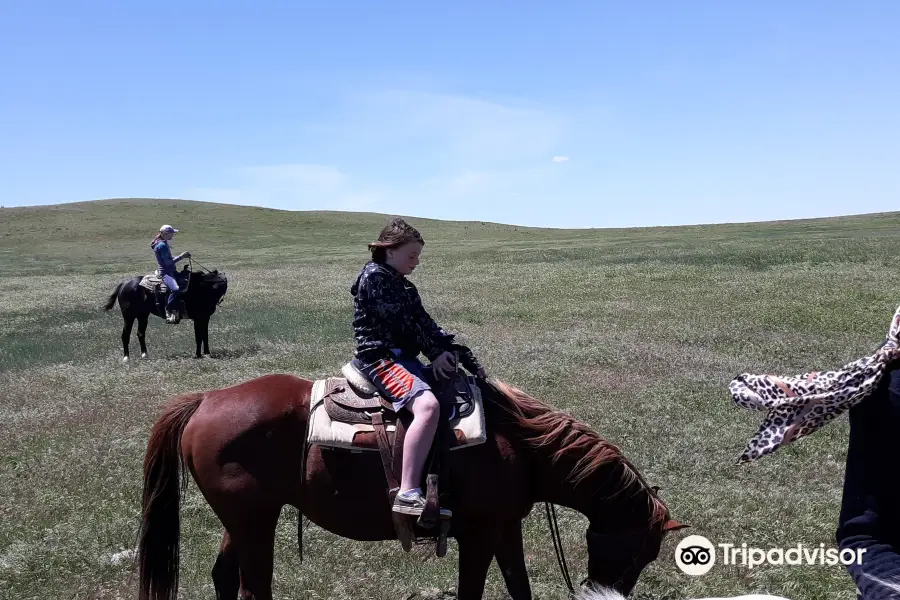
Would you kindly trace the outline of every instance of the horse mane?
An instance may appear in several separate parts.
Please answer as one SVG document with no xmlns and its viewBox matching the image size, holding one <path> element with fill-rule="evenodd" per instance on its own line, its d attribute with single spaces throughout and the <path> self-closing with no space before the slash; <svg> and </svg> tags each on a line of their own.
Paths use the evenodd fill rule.
<svg viewBox="0 0 900 600">
<path fill-rule="evenodd" d="M 555 463 L 568 453 L 584 454 L 577 462 L 570 477 L 573 483 L 581 482 L 600 467 L 611 464 L 620 463 L 624 460 L 624 455 L 618 447 L 604 439 L 596 432 L 567 413 L 553 408 L 522 391 L 497 380 L 492 380 L 491 384 L 499 393 L 500 398 L 509 401 L 495 403 L 511 416 L 515 425 L 522 430 L 524 441 L 533 447 L 545 447 L 552 446 L 557 448 L 551 459 Z M 634 474 L 627 474 L 629 484 L 634 481 Z"/>
<path fill-rule="evenodd" d="M 198 270 L 191 273 L 192 277 L 195 277 L 204 282 L 216 280 L 228 281 L 224 273 L 220 273 L 217 269 L 215 270 Z"/>
<path fill-rule="evenodd" d="M 487 383 L 497 393 L 491 395 L 492 403 L 510 416 L 523 441 L 531 447 L 557 447 L 550 460 L 555 463 L 569 453 L 580 455 L 568 479 L 576 485 L 604 466 L 617 465 L 622 468 L 620 477 L 623 491 L 637 482 L 646 488 L 653 502 L 652 521 L 657 522 L 668 517 L 668 508 L 657 496 L 655 489 L 648 485 L 640 473 L 630 462 L 618 447 L 602 437 L 595 431 L 569 414 L 554 408 L 518 389 L 493 378 Z"/>
</svg>

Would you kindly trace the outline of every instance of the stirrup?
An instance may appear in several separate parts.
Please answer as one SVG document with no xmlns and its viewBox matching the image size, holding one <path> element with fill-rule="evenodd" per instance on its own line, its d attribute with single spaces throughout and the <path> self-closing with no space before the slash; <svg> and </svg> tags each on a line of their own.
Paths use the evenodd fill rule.
<svg viewBox="0 0 900 600">
<path fill-rule="evenodd" d="M 415 517 L 421 517 L 425 511 L 426 507 L 426 498 L 420 495 L 417 499 L 411 502 L 405 502 L 398 493 L 395 497 L 392 507 L 392 512 Z M 445 507 L 441 507 L 437 509 L 441 519 L 448 519 L 452 518 L 452 511 Z M 422 525 L 431 525 L 424 523 Z"/>
</svg>

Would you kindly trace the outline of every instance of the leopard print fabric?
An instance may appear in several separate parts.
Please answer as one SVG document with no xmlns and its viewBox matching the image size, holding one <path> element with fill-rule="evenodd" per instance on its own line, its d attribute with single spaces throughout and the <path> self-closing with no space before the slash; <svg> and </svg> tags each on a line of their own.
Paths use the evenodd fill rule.
<svg viewBox="0 0 900 600">
<path fill-rule="evenodd" d="M 746 463 L 773 453 L 779 448 L 814 432 L 864 399 L 875 389 L 885 372 L 886 365 L 900 357 L 900 306 L 894 315 L 885 344 L 875 353 L 831 371 L 806 373 L 795 376 L 741 374 L 730 382 L 729 389 L 733 399 L 738 405 L 749 410 L 764 411 L 768 413 L 757 432 L 749 441 L 737 462 Z"/>
</svg>

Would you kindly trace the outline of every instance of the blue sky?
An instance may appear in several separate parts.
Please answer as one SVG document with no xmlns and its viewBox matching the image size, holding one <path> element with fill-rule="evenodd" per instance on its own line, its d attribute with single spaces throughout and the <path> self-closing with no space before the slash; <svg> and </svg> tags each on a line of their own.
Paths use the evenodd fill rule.
<svg viewBox="0 0 900 600">
<path fill-rule="evenodd" d="M 753 2 L 694 1 L 626 3 L 574 0 L 567 2 L 167 2 L 58 2 L 7 0 L 0 7 L 0 200 L 5 206 L 61 203 L 113 197 L 173 197 L 301 210 L 357 210 L 430 217 L 560 227 L 606 227 L 750 221 L 866 213 L 900 208 L 900 2 L 757 1 Z"/>
</svg>

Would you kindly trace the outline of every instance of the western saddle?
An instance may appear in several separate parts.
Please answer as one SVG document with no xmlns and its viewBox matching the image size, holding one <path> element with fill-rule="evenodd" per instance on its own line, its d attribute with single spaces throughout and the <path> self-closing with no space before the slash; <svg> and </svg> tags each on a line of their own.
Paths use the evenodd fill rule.
<svg viewBox="0 0 900 600">
<path fill-rule="evenodd" d="M 450 418 L 468 416 L 475 409 L 469 378 L 457 368 L 449 379 L 438 379 L 428 367 L 429 383 L 441 406 L 439 424 L 431 447 L 425 475 L 426 506 L 415 524 L 420 530 L 414 531 L 410 517 L 391 511 L 393 523 L 403 549 L 410 552 L 413 538 L 436 538 L 438 557 L 445 555 L 450 520 L 440 518 L 440 504 L 448 497 L 449 471 L 448 455 L 451 447 L 465 443 L 461 432 L 452 433 L 449 424 Z M 341 367 L 343 378 L 329 378 L 325 383 L 323 407 L 331 419 L 342 423 L 370 425 L 374 431 L 374 440 L 360 440 L 360 445 L 377 446 L 388 486 L 388 500 L 391 507 L 400 487 L 404 437 L 412 416 L 408 411 L 395 412 L 390 402 L 380 395 L 376 387 L 350 362 Z"/>
<path fill-rule="evenodd" d="M 158 312 L 163 315 L 166 315 L 167 298 L 169 290 L 158 268 L 156 271 L 144 275 L 138 284 L 152 293 Z M 178 312 L 175 319 L 172 323 L 177 324 L 180 320 L 186 316 L 185 306 L 183 298 L 179 298 L 177 302 Z M 177 276 L 183 281 L 180 285 L 190 277 L 187 264 Z M 181 291 L 186 291 L 186 288 Z"/>
</svg>

